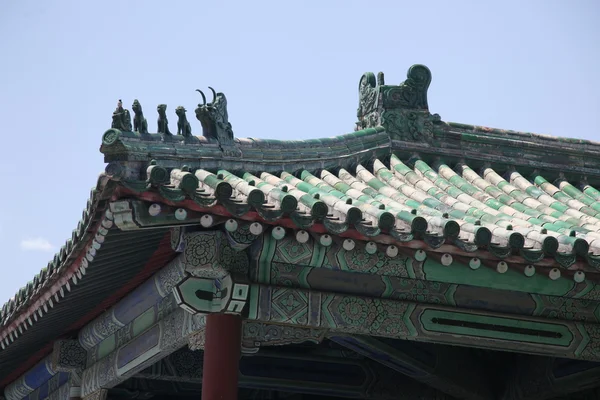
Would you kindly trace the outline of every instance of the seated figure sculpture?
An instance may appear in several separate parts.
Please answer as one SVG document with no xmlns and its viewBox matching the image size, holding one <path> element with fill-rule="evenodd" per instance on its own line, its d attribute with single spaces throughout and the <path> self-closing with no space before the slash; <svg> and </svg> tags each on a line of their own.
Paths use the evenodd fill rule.
<svg viewBox="0 0 600 400">
<path fill-rule="evenodd" d="M 130 114 L 128 110 L 123 108 L 122 100 L 119 99 L 116 109 L 113 113 L 112 120 L 112 128 L 118 129 L 122 131 L 129 132 L 132 130 L 131 118 Z"/>
</svg>

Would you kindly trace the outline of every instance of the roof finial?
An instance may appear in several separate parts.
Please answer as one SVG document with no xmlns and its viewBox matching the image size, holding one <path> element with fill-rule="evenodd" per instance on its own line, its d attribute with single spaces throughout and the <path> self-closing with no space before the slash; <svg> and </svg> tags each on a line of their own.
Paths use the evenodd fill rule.
<svg viewBox="0 0 600 400">
<path fill-rule="evenodd" d="M 382 125 L 382 117 L 384 113 L 388 111 L 405 110 L 424 111 L 428 113 L 427 92 L 431 79 L 431 72 L 426 66 L 418 64 L 412 66 L 408 71 L 406 80 L 399 85 L 385 85 L 384 72 L 379 72 L 376 79 L 373 73 L 365 73 L 361 78 L 359 85 L 359 107 L 357 115 L 359 119 L 356 129 L 358 130 L 375 127 Z"/>
</svg>

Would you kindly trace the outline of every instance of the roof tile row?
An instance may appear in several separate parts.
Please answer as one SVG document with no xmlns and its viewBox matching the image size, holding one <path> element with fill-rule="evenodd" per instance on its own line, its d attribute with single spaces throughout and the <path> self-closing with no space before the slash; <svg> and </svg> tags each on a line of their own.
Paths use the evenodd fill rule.
<svg viewBox="0 0 600 400">
<path fill-rule="evenodd" d="M 450 166 L 440 162 L 430 165 L 422 160 L 412 160 L 407 164 L 393 154 L 385 163 L 378 158 L 368 165 L 357 165 L 353 173 L 346 169 L 312 171 L 304 170 L 274 173 L 218 170 L 213 172 L 203 169 L 191 171 L 186 167 L 169 171 L 155 163 L 148 168 L 147 181 L 122 181 L 126 185 L 140 193 L 153 187 L 169 200 L 180 201 L 189 197 L 205 208 L 221 203 L 236 217 L 255 209 L 266 221 L 274 221 L 288 214 L 301 229 L 321 221 L 331 233 L 338 234 L 354 227 L 361 233 L 371 237 L 386 232 L 402 242 L 423 236 L 430 245 L 441 245 L 447 240 L 472 246 L 473 251 L 479 247 L 503 247 L 558 257 L 567 254 L 585 257 L 590 263 L 597 264 L 595 255 L 600 254 L 600 192 L 585 183 L 578 187 L 564 180 L 552 184 L 539 174 L 526 178 L 516 171 L 510 171 L 502 176 L 491 168 L 484 168 L 478 173 L 465 164 Z"/>
</svg>

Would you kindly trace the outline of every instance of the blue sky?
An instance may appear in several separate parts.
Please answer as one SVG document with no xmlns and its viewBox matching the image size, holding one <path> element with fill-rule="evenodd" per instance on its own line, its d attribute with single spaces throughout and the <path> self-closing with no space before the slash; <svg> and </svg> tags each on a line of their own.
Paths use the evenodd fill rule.
<svg viewBox="0 0 600 400">
<path fill-rule="evenodd" d="M 0 200 L 0 266 L 4 274 L 0 282 L 0 304 L 44 267 L 75 227 L 104 163 L 98 149 L 119 97 L 128 108 L 136 97 L 145 109 L 151 132 L 156 130 L 155 105 L 166 102 L 173 130 L 177 105 L 193 110 L 200 100 L 194 89 L 211 86 L 227 95 L 230 119 L 236 136 L 280 139 L 328 137 L 353 131 L 356 113 L 358 80 L 365 71 L 386 72 L 386 83 L 403 82 L 410 64 L 425 63 L 434 74 L 429 93 L 430 110 L 448 121 L 572 137 L 600 140 L 600 27 L 600 3 L 594 0 L 462 1 L 380 1 L 368 6 L 366 1 L 154 1 L 4 0 L 0 5 L 0 119 L 1 123 L 0 172 L 3 177 Z M 202 132 L 198 121 L 191 119 L 194 134 Z"/>
</svg>

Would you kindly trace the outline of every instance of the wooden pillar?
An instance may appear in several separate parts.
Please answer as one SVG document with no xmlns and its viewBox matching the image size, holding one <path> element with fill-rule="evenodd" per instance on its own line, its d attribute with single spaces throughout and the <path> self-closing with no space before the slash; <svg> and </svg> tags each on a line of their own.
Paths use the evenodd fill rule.
<svg viewBox="0 0 600 400">
<path fill-rule="evenodd" d="M 239 364 L 241 353 L 242 318 L 238 315 L 220 314 L 209 314 L 206 318 L 206 337 L 204 355 L 202 386 L 202 400 L 238 400 L 238 386 Z"/>
</svg>

